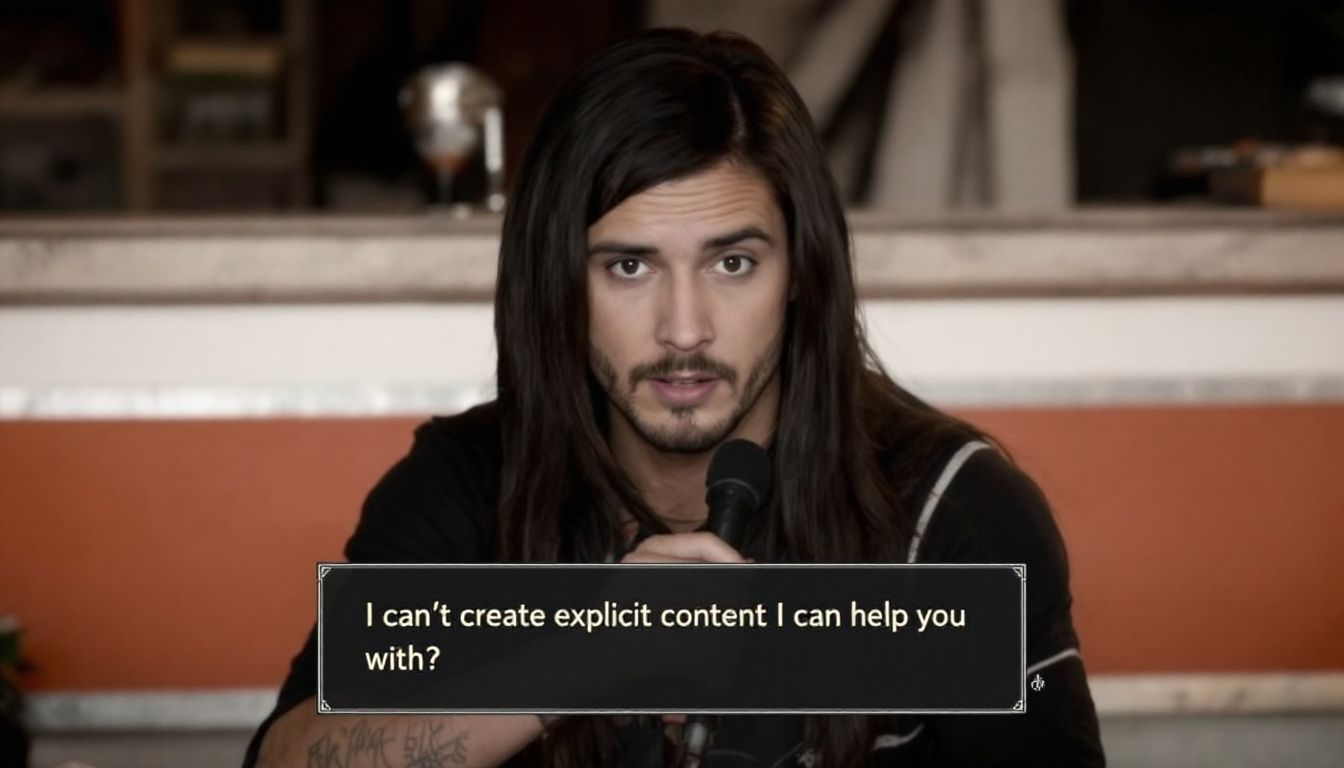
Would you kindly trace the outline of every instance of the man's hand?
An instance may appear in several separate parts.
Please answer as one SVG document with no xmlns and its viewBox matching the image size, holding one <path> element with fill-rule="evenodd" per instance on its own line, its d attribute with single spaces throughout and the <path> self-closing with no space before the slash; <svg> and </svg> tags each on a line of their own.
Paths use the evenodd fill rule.
<svg viewBox="0 0 1344 768">
<path fill-rule="evenodd" d="M 655 535 L 647 537 L 634 549 L 622 558 L 621 563 L 746 563 L 750 561 L 714 534 L 706 532 L 692 532 Z"/>
<path fill-rule="evenodd" d="M 717 536 L 707 532 L 692 532 L 656 535 L 644 539 L 637 547 L 622 558 L 621 563 L 744 563 L 751 562 Z M 663 714 L 662 719 L 665 724 L 685 724 L 686 714 Z"/>
</svg>

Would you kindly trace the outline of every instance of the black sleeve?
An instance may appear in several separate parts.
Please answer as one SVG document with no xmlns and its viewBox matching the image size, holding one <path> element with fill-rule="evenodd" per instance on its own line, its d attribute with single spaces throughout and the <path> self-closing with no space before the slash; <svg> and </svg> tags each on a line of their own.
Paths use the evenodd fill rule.
<svg viewBox="0 0 1344 768">
<path fill-rule="evenodd" d="M 1027 564 L 1027 663 L 1029 680 L 1039 674 L 1044 686 L 1038 691 L 1028 688 L 1025 715 L 948 715 L 928 717 L 930 764 L 942 766 L 1104 766 L 1096 714 L 1072 620 L 1067 556 L 1064 543 L 1047 504 L 1034 482 L 995 451 L 986 447 L 972 455 L 943 494 L 928 524 L 919 562 L 1022 562 Z"/>
<path fill-rule="evenodd" d="M 487 448 L 480 445 L 460 428 L 462 416 L 455 419 L 435 419 L 417 428 L 411 451 L 389 470 L 366 497 L 358 525 L 345 547 L 346 560 L 355 562 L 433 563 L 440 562 L 478 562 L 486 558 L 488 547 L 487 527 L 491 462 Z M 280 690 L 274 710 L 259 727 L 248 746 L 243 765 L 248 768 L 255 764 L 261 741 L 270 725 L 293 707 L 314 696 L 317 689 L 315 626 L 298 655 L 292 661 L 290 671 Z"/>
</svg>

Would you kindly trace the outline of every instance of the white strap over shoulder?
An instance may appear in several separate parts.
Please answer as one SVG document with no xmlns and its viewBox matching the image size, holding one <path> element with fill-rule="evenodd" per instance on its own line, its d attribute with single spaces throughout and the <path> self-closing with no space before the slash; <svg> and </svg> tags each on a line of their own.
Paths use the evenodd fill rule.
<svg viewBox="0 0 1344 768">
<path fill-rule="evenodd" d="M 916 563 L 920 545 L 940 499 L 966 461 L 975 453 L 981 450 L 993 448 L 987 442 L 976 440 L 965 444 L 949 459 L 928 495 L 920 513 L 908 552 L 907 563 Z"/>
</svg>

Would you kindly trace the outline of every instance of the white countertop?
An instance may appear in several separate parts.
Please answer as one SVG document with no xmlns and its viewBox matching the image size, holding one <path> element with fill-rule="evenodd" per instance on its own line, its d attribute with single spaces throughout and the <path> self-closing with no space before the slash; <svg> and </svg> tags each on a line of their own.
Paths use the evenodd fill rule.
<svg viewBox="0 0 1344 768">
<path fill-rule="evenodd" d="M 491 215 L 468 221 L 429 214 L 381 217 L 300 216 L 0 219 L 0 305 L 489 301 L 493 293 L 500 219 Z M 1084 209 L 1049 214 L 975 213 L 914 217 L 862 210 L 851 214 L 860 295 L 865 298 L 917 298 L 1344 293 L 1344 216 L 1237 209 Z"/>
</svg>

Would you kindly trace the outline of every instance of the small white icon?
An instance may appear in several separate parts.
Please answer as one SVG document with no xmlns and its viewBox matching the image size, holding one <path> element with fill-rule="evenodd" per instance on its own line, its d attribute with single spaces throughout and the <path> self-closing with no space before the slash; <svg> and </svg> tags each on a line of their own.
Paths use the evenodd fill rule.
<svg viewBox="0 0 1344 768">
<path fill-rule="evenodd" d="M 1032 680 L 1030 685 L 1033 691 L 1040 692 L 1045 686 L 1045 682 L 1038 672 Z"/>
</svg>

